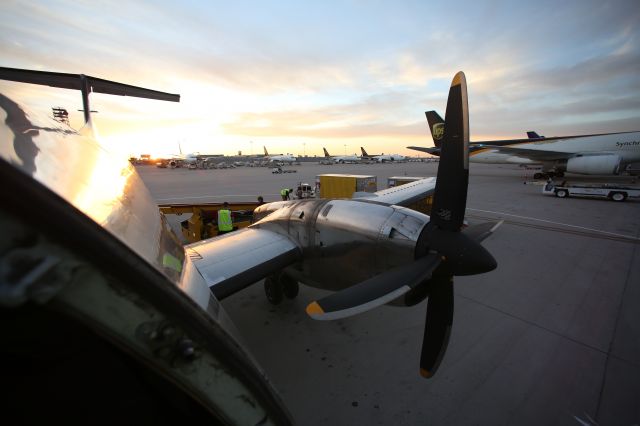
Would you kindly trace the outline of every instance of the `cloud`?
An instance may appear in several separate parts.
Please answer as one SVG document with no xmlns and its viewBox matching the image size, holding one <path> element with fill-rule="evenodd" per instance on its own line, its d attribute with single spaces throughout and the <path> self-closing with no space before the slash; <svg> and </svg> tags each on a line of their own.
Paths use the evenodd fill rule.
<svg viewBox="0 0 640 426">
<path fill-rule="evenodd" d="M 179 106 L 128 99 L 93 97 L 106 132 L 169 127 L 232 139 L 255 138 L 321 138 L 343 144 L 346 139 L 424 138 L 424 110 L 444 110 L 449 83 L 454 73 L 462 69 L 467 74 L 473 134 L 502 134 L 509 137 L 535 126 L 550 134 L 575 126 L 569 133 L 592 127 L 595 122 L 608 129 L 631 125 L 639 115 L 640 82 L 637 71 L 640 55 L 638 43 L 640 9 L 631 1 L 600 2 L 583 0 L 563 3 L 542 0 L 535 2 L 460 2 L 461 14 L 450 14 L 450 4 L 414 2 L 387 3 L 273 3 L 233 4 L 152 2 L 78 1 L 6 2 L 0 7 L 0 38 L 4 65 L 92 75 L 183 95 Z"/>
</svg>

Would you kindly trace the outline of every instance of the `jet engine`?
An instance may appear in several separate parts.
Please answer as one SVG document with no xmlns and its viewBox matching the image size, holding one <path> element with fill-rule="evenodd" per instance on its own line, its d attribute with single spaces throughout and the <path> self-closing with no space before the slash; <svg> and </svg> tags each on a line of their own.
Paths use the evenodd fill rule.
<svg viewBox="0 0 640 426">
<path fill-rule="evenodd" d="M 566 163 L 566 171 L 572 173 L 592 175 L 603 175 L 618 174 L 620 166 L 621 160 L 620 156 L 613 154 L 609 154 L 605 155 L 593 155 L 574 157 L 569 159 Z"/>
</svg>

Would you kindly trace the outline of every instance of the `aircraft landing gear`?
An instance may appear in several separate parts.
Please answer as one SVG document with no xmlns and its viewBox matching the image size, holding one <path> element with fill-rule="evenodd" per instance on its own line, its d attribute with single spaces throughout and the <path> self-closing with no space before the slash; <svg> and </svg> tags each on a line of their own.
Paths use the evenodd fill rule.
<svg viewBox="0 0 640 426">
<path fill-rule="evenodd" d="M 280 272 L 280 273 L 273 274 L 265 278 L 264 285 L 265 292 L 267 299 L 271 304 L 276 305 L 280 304 L 285 296 L 289 299 L 293 299 L 299 294 L 299 285 L 297 281 L 285 273 Z"/>
</svg>

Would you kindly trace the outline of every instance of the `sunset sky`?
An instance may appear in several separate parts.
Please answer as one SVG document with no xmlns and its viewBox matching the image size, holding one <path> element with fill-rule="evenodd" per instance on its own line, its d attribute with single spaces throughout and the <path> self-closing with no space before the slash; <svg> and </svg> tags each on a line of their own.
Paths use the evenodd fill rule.
<svg viewBox="0 0 640 426">
<path fill-rule="evenodd" d="M 523 137 L 528 129 L 549 136 L 585 133 L 640 130 L 640 9 L 638 1 L 464 1 L 449 2 L 405 1 L 154 1 L 3 1 L 0 5 L 0 66 L 84 74 L 182 95 L 180 104 L 93 94 L 94 119 L 103 138 L 114 148 L 135 155 L 146 153 L 161 155 L 182 152 L 260 154 L 264 145 L 273 153 L 321 155 L 323 145 L 333 154 L 356 153 L 362 145 L 371 153 L 419 154 L 404 148 L 409 145 L 432 146 L 424 111 L 434 108 L 444 115 L 448 87 L 455 72 L 463 70 L 468 80 L 471 139 Z M 71 114 L 71 125 L 81 126 L 81 97 L 72 91 L 45 88 L 28 91 L 30 107 L 50 112 L 52 106 L 64 106 Z"/>
</svg>

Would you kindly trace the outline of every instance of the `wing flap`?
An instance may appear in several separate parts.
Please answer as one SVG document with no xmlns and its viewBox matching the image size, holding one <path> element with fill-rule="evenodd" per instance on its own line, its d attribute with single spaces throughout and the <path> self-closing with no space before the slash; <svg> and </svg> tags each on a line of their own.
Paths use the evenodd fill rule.
<svg viewBox="0 0 640 426">
<path fill-rule="evenodd" d="M 265 229 L 245 228 L 241 230 L 192 244 L 185 247 L 186 253 L 205 280 L 207 284 L 216 297 L 221 300 L 243 289 L 270 274 L 280 270 L 298 260 L 301 256 L 301 252 L 298 246 L 287 237 Z"/>
</svg>

